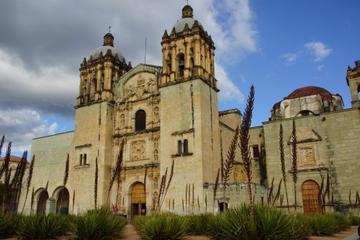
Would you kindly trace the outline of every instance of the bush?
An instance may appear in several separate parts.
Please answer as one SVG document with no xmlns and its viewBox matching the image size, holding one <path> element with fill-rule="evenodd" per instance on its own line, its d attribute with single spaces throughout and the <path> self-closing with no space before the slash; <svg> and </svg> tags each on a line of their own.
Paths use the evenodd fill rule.
<svg viewBox="0 0 360 240">
<path fill-rule="evenodd" d="M 360 217 L 358 216 L 351 216 L 351 223 L 354 227 L 355 224 L 355 226 L 360 225 Z"/>
<path fill-rule="evenodd" d="M 302 220 L 307 226 L 312 235 L 318 235 L 316 236 L 327 235 L 331 235 L 337 232 L 347 229 L 351 224 L 351 220 L 347 217 L 342 215 L 336 214 L 310 214 L 308 215 L 303 215 L 298 217 L 302 219 Z"/>
<path fill-rule="evenodd" d="M 95 239 L 113 239 L 119 237 L 120 231 L 124 227 L 126 223 L 126 219 L 122 217 L 112 215 L 111 210 L 101 209 L 99 210 L 94 210 L 90 211 L 83 216 L 79 216 L 73 220 L 73 228 L 79 240 L 80 239 L 88 239 L 86 240 Z"/>
<path fill-rule="evenodd" d="M 3 238 L 10 237 L 16 234 L 16 230 L 18 227 L 18 223 L 20 220 L 20 216 L 16 215 L 4 214 L 0 214 L 0 238 Z"/>
<path fill-rule="evenodd" d="M 256 225 L 256 229 L 257 239 L 265 239 L 269 240 L 274 239 L 278 240 L 297 239 L 302 239 L 306 238 L 307 233 L 306 226 L 299 221 L 294 215 L 290 215 L 276 209 L 263 206 L 255 206 L 255 213 L 254 220 Z"/>
<path fill-rule="evenodd" d="M 177 240 L 182 238 L 185 234 L 187 230 L 187 226 L 185 218 L 173 214 L 166 213 L 162 214 L 158 214 L 147 217 L 143 217 L 139 216 L 135 218 L 133 222 L 135 226 L 139 231 L 144 240 L 150 240 L 154 239 L 161 240 Z"/>
<path fill-rule="evenodd" d="M 216 216 L 212 214 L 202 214 L 200 215 L 192 215 L 186 216 L 184 217 L 187 224 L 187 233 L 197 235 L 210 235 L 213 231 L 212 226 L 215 226 Z"/>
<path fill-rule="evenodd" d="M 70 228 L 69 222 L 66 216 L 58 215 L 37 215 L 33 216 L 25 216 L 21 217 L 17 232 L 17 235 L 25 239 L 49 239 L 54 237 L 59 236 L 65 235 Z"/>
</svg>

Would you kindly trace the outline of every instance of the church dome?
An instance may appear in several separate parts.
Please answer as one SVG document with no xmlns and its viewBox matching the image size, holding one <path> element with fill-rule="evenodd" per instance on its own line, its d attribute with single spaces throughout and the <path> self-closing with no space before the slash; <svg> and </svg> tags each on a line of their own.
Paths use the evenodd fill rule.
<svg viewBox="0 0 360 240">
<path fill-rule="evenodd" d="M 96 49 L 91 53 L 90 57 L 92 57 L 92 59 L 96 59 L 100 57 L 101 53 L 104 56 L 109 50 L 114 58 L 117 54 L 121 61 L 124 61 L 124 58 L 119 49 L 116 48 L 112 46 L 103 46 Z"/>
<path fill-rule="evenodd" d="M 327 90 L 323 88 L 315 86 L 308 86 L 300 88 L 299 88 L 294 91 L 289 95 L 285 98 L 288 99 L 292 99 L 304 97 L 314 95 L 320 95 L 323 100 L 326 100 L 331 101 L 332 99 L 332 94 Z"/>
<path fill-rule="evenodd" d="M 117 55 L 120 60 L 120 61 L 124 62 L 125 60 L 119 49 L 115 48 L 113 42 L 114 44 L 114 37 L 110 32 L 106 34 L 105 33 L 104 39 L 103 46 L 100 47 L 96 49 L 91 53 L 90 58 L 95 59 L 99 58 L 101 55 L 104 56 L 106 55 L 109 50 L 113 57 L 114 57 Z"/>
<path fill-rule="evenodd" d="M 194 24 L 197 20 L 193 18 L 193 10 L 191 6 L 190 5 L 186 5 L 182 10 L 182 19 L 178 20 L 174 27 L 175 28 L 175 32 L 178 33 L 182 32 L 184 30 L 186 23 L 190 29 L 192 28 Z M 201 25 L 200 23 L 199 25 Z"/>
</svg>

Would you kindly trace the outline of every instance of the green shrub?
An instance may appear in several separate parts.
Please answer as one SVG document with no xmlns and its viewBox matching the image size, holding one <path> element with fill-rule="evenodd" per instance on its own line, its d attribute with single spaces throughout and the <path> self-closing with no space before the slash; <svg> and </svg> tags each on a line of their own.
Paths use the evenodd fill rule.
<svg viewBox="0 0 360 240">
<path fill-rule="evenodd" d="M 192 215 L 186 216 L 184 217 L 187 223 L 187 228 L 188 226 L 187 232 L 188 234 L 199 235 L 209 235 L 213 232 L 212 227 L 215 223 L 216 219 L 216 216 L 212 214 L 202 214 L 200 215 Z"/>
<path fill-rule="evenodd" d="M 255 213 L 254 220 L 256 227 L 256 231 L 257 239 L 275 240 L 300 239 L 304 239 L 306 236 L 306 229 L 305 225 L 300 222 L 294 215 L 290 215 L 283 212 L 279 210 L 273 208 L 262 206 L 255 206 Z"/>
<path fill-rule="evenodd" d="M 351 216 L 351 224 L 353 225 L 357 225 L 355 226 L 360 225 L 360 216 Z"/>
<path fill-rule="evenodd" d="M 66 216 L 58 215 L 37 215 L 33 216 L 25 216 L 21 217 L 17 231 L 17 235 L 25 239 L 50 239 L 59 236 L 65 235 L 70 229 L 70 225 L 68 220 Z"/>
<path fill-rule="evenodd" d="M 18 224 L 20 220 L 20 216 L 16 215 L 5 214 L 1 214 L 0 217 L 0 238 L 4 238 L 12 236 L 16 234 L 16 229 L 18 228 Z"/>
<path fill-rule="evenodd" d="M 122 217 L 112 215 L 111 210 L 101 209 L 99 210 L 94 210 L 90 211 L 83 216 L 79 216 L 73 219 L 73 228 L 76 234 L 78 239 L 88 239 L 86 240 L 95 239 L 113 239 L 119 237 L 120 231 L 124 227 L 126 223 L 126 219 Z"/>
<path fill-rule="evenodd" d="M 347 229 L 351 225 L 351 221 L 348 217 L 337 214 L 307 214 L 309 215 L 305 215 L 299 216 L 305 224 L 306 224 L 312 235 L 318 235 L 316 236 L 327 235 L 331 235 L 337 232 Z"/>
<path fill-rule="evenodd" d="M 256 239 L 256 226 L 253 221 L 248 221 L 249 209 L 245 206 L 239 207 L 241 208 L 230 209 L 221 214 L 217 216 L 217 219 L 212 226 L 213 230 L 212 235 L 215 239 L 225 239 L 223 240 L 232 239 L 236 239 L 251 240 Z"/>
<path fill-rule="evenodd" d="M 185 234 L 187 230 L 187 226 L 185 218 L 183 217 L 168 213 L 158 214 L 146 217 L 135 217 L 133 222 L 135 226 L 138 230 L 144 240 L 150 240 L 154 239 L 159 240 L 174 240 L 181 239 Z"/>
</svg>

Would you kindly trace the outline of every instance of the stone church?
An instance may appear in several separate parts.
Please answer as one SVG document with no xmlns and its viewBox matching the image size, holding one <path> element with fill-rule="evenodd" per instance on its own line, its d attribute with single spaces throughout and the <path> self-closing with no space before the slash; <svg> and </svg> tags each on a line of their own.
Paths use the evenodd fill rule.
<svg viewBox="0 0 360 240">
<path fill-rule="evenodd" d="M 193 8 L 187 4 L 182 10 L 182 17 L 169 32 L 165 31 L 162 37 L 162 66 L 142 64 L 133 67 L 114 45 L 114 36 L 108 32 L 104 37 L 102 46 L 94 50 L 80 65 L 80 83 L 76 106 L 74 131 L 33 139 L 31 151 L 36 157 L 32 186 L 33 192 L 32 200 L 26 202 L 26 213 L 47 213 L 58 212 L 78 214 L 101 206 L 115 206 L 124 214 L 130 216 L 152 212 L 159 193 L 162 176 L 174 169 L 170 185 L 161 209 L 182 214 L 219 211 L 223 205 L 234 206 L 246 200 L 246 186 L 239 151 L 232 175 L 228 192 L 222 195 L 221 186 L 214 202 L 214 187 L 218 171 L 222 170 L 229 146 L 236 128 L 241 123 L 241 113 L 237 109 L 218 112 L 218 92 L 214 60 L 215 44 L 200 22 L 193 17 Z M 256 201 L 266 202 L 268 189 L 271 181 L 278 183 L 281 177 L 278 144 L 278 135 L 280 122 L 284 127 L 286 166 L 290 171 L 291 131 L 293 118 L 297 124 L 299 161 L 298 186 L 298 205 L 308 211 L 317 211 L 316 206 L 320 204 L 319 194 L 322 175 L 329 173 L 330 186 L 334 201 L 345 203 L 349 191 L 360 191 L 360 175 L 356 171 L 360 166 L 360 107 L 358 94 L 360 89 L 360 61 L 355 67 L 348 69 L 347 79 L 352 95 L 352 109 L 344 109 L 341 96 L 332 94 L 326 90 L 318 87 L 307 87 L 296 90 L 273 107 L 270 119 L 261 126 L 250 129 L 251 155 L 253 162 L 253 175 Z M 123 144 L 123 160 L 120 175 L 109 192 L 110 181 Z M 69 179 L 65 187 L 63 181 L 67 156 L 69 156 Z M 291 202 L 294 194 L 289 195 Z"/>
</svg>

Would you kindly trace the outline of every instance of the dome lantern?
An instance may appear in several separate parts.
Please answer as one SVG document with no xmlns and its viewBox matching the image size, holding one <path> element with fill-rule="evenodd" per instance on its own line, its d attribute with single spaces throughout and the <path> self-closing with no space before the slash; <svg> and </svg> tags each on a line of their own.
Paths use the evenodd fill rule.
<svg viewBox="0 0 360 240">
<path fill-rule="evenodd" d="M 182 12 L 182 18 L 193 18 L 193 8 L 189 5 L 187 5 L 183 7 Z"/>
</svg>

